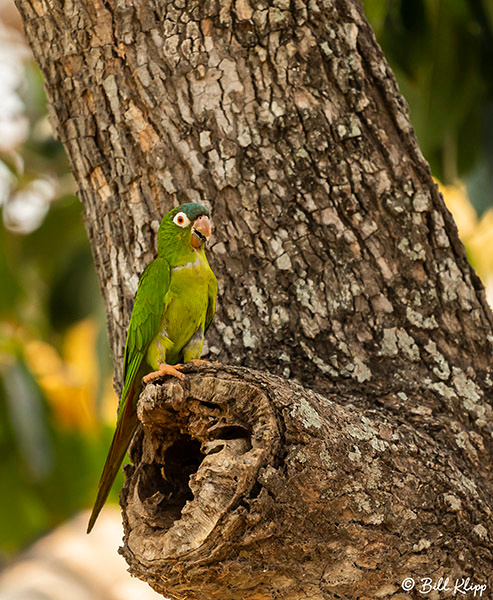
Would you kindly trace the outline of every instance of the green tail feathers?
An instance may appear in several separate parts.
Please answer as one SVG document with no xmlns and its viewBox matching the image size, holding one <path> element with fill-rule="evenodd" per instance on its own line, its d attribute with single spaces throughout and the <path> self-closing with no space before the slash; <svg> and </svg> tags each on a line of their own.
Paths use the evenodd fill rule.
<svg viewBox="0 0 493 600">
<path fill-rule="evenodd" d="M 127 404 L 122 412 L 121 417 L 118 421 L 111 445 L 105 463 L 99 484 L 97 497 L 88 524 L 87 533 L 90 533 L 100 512 L 104 505 L 124 458 L 129 445 L 137 427 L 138 421 L 136 413 L 133 409 L 132 404 L 132 398 L 128 398 Z"/>
</svg>

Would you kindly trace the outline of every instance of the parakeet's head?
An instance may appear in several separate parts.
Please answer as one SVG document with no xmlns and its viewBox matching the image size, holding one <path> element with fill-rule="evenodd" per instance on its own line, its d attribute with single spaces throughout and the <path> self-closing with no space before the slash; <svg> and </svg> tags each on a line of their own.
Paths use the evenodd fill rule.
<svg viewBox="0 0 493 600">
<path fill-rule="evenodd" d="M 162 219 L 158 234 L 158 253 L 161 255 L 173 245 L 177 243 L 181 244 L 188 245 L 195 249 L 201 248 L 208 240 L 211 234 L 210 210 L 201 204 L 191 202 L 182 205 L 169 211 Z"/>
</svg>

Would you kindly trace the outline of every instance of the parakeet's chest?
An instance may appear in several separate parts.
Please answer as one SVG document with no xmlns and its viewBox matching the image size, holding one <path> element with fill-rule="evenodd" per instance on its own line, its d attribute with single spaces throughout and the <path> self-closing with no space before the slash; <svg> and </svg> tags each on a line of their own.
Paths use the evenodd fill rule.
<svg viewBox="0 0 493 600">
<path fill-rule="evenodd" d="M 210 279 L 214 276 L 207 262 L 198 255 L 195 259 L 171 268 L 171 272 L 169 288 L 162 301 L 165 305 L 161 327 L 160 337 L 164 336 L 171 340 L 177 348 L 186 344 L 199 327 L 203 328 L 208 304 L 208 291 Z"/>
<path fill-rule="evenodd" d="M 197 294 L 200 298 L 203 294 L 207 300 L 207 291 L 212 272 L 207 262 L 203 261 L 199 255 L 194 260 L 178 266 L 172 267 L 168 294 L 178 298 L 185 303 L 193 305 L 194 301 L 193 296 Z"/>
<path fill-rule="evenodd" d="M 197 259 L 171 269 L 170 285 L 164 301 L 167 306 L 165 313 L 168 322 L 178 318 L 180 321 L 189 319 L 194 322 L 204 316 L 207 307 L 208 297 L 208 287 L 210 278 L 212 273 L 208 263 L 197 258 Z"/>
</svg>

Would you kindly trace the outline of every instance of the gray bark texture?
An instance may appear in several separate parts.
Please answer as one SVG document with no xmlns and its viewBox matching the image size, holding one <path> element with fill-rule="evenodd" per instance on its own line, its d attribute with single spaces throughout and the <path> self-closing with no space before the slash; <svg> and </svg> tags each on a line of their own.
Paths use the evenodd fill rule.
<svg viewBox="0 0 493 600">
<path fill-rule="evenodd" d="M 16 0 L 34 53 L 45 77 L 54 127 L 67 150 L 84 208 L 85 221 L 106 306 L 118 386 L 127 324 L 139 276 L 155 254 L 156 231 L 163 213 L 180 202 L 199 201 L 211 206 L 216 230 L 208 256 L 220 283 L 218 311 L 208 336 L 210 357 L 235 366 L 190 368 L 187 382 L 169 381 L 147 386 L 139 402 L 140 429 L 133 443 L 122 502 L 126 535 L 122 551 L 133 572 L 168 597 L 182 599 L 415 598 L 423 594 L 400 589 L 404 577 L 456 578 L 467 577 L 493 591 L 492 376 L 493 319 L 481 284 L 470 265 L 409 124 L 408 111 L 357 0 L 107 0 Z M 426 597 L 440 599 L 453 593 L 433 591 Z"/>
</svg>

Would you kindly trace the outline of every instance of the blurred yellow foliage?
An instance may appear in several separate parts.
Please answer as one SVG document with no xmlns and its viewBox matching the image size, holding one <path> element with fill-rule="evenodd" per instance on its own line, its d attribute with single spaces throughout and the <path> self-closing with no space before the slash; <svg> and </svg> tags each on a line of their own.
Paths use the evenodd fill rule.
<svg viewBox="0 0 493 600">
<path fill-rule="evenodd" d="M 27 364 L 37 380 L 48 401 L 59 424 L 67 428 L 90 430 L 97 429 L 96 404 L 99 376 L 96 347 L 98 329 L 95 319 L 87 318 L 71 327 L 66 333 L 63 343 L 61 356 L 51 345 L 39 340 L 30 340 L 25 346 L 25 355 Z M 113 406 L 113 416 L 117 401 L 116 396 L 112 389 L 110 382 L 105 382 L 103 402 L 103 408 L 107 405 Z"/>
<path fill-rule="evenodd" d="M 463 241 L 473 233 L 478 224 L 478 218 L 475 210 L 469 200 L 465 186 L 461 184 L 445 186 L 438 181 L 439 189 L 442 194 L 446 205 L 452 214 L 458 229 L 460 237 Z"/>
<path fill-rule="evenodd" d="M 119 400 L 115 392 L 113 385 L 113 377 L 107 377 L 104 383 L 103 395 L 101 409 L 101 420 L 106 424 L 113 426 L 116 424 L 117 410 Z"/>
<path fill-rule="evenodd" d="M 457 225 L 460 237 L 466 248 L 469 260 L 484 284 L 490 305 L 493 305 L 493 209 L 489 209 L 479 220 L 476 212 L 469 199 L 464 185 L 460 184 L 448 186 L 444 186 L 438 182 L 440 191 L 443 196 L 446 205 L 452 214 Z"/>
</svg>

